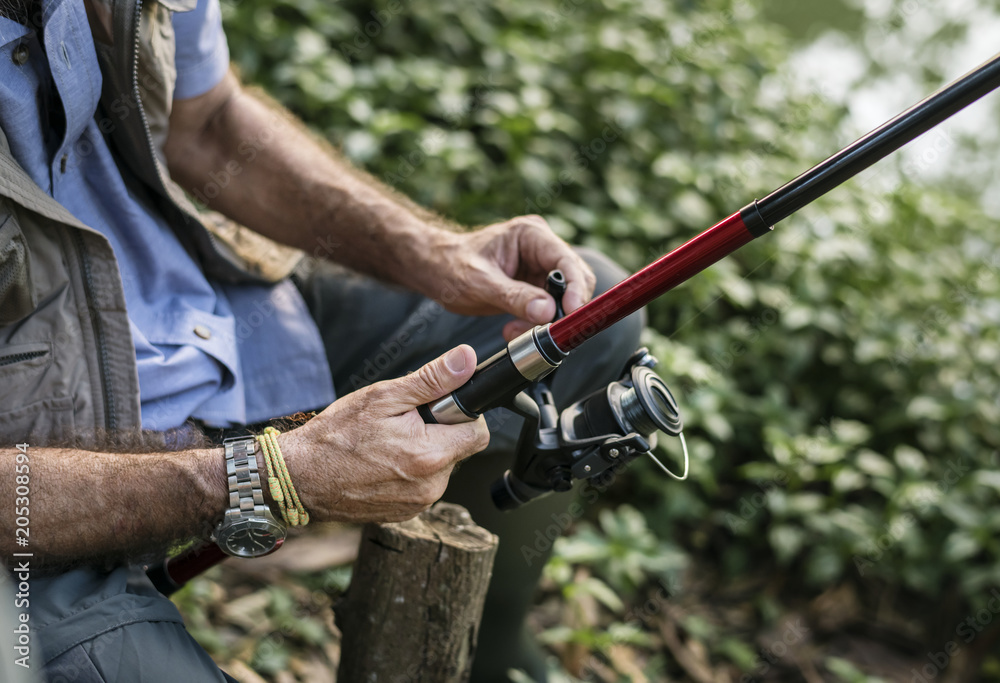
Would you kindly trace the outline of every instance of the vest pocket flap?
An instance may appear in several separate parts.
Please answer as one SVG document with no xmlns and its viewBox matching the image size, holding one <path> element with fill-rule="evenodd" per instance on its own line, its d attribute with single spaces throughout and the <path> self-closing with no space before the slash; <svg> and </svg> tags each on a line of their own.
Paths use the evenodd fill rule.
<svg viewBox="0 0 1000 683">
<path fill-rule="evenodd" d="M 30 277 L 28 249 L 25 239 L 13 213 L 0 218 L 0 325 L 6 325 L 19 321 L 35 309 L 35 297 Z"/>
</svg>

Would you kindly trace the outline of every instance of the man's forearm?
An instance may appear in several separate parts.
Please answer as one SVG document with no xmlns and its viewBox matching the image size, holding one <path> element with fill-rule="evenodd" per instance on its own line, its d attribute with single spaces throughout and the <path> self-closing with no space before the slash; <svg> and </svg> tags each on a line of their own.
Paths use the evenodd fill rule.
<svg viewBox="0 0 1000 683">
<path fill-rule="evenodd" d="M 356 169 L 292 120 L 291 115 L 261 95 L 243 90 L 231 75 L 201 102 L 195 100 L 176 103 L 167 150 L 171 173 L 190 193 L 238 222 L 272 239 L 336 261 L 384 280 L 426 290 L 418 271 L 421 260 L 449 242 L 450 232 L 440 219 Z"/>
<path fill-rule="evenodd" d="M 160 453 L 108 453 L 56 448 L 27 448 L 28 475 L 26 489 L 17 490 L 16 452 L 13 447 L 0 455 L 0 499 L 29 510 L 28 548 L 16 546 L 13 509 L 5 511 L 0 548 L 9 563 L 14 552 L 30 550 L 37 566 L 64 566 L 90 562 L 117 562 L 167 549 L 175 541 L 207 535 L 224 514 L 227 495 L 223 450 L 219 448 Z"/>
</svg>

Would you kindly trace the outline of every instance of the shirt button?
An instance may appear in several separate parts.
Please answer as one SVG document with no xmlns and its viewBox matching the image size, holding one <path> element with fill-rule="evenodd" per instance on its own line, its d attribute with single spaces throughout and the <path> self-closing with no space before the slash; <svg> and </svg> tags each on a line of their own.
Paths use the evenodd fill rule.
<svg viewBox="0 0 1000 683">
<path fill-rule="evenodd" d="M 21 43 L 16 46 L 12 52 L 12 60 L 16 65 L 21 66 L 27 62 L 29 57 L 29 50 L 27 44 Z"/>
<path fill-rule="evenodd" d="M 194 327 L 193 331 L 195 335 L 205 340 L 209 340 L 211 337 L 211 333 L 210 329 L 202 325 L 198 325 Z"/>
</svg>

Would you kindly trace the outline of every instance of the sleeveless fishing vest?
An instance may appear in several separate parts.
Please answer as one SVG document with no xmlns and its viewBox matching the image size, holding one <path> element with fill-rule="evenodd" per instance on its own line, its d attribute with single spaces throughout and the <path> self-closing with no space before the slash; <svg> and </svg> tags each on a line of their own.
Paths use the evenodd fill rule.
<svg viewBox="0 0 1000 683">
<path fill-rule="evenodd" d="M 97 431 L 131 430 L 141 425 L 138 381 L 133 343 L 117 261 L 107 238 L 79 221 L 34 182 L 12 157 L 6 136 L 0 130 L 0 446 L 24 441 L 36 446 L 73 435 L 80 437 Z M 198 0 L 90 0 L 105 11 L 90 13 L 94 22 L 108 21 L 92 28 L 104 84 L 96 117 L 128 185 L 141 190 L 192 249 L 208 277 L 223 282 L 271 283 L 286 277 L 301 257 L 300 252 L 275 243 L 216 214 L 200 212 L 168 174 L 163 151 L 175 82 L 174 41 L 171 12 L 192 10 Z"/>
</svg>

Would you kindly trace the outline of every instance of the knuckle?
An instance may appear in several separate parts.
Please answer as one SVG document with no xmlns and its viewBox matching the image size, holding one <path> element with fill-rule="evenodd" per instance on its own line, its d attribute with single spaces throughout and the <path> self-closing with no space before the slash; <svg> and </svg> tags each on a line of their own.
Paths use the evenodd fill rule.
<svg viewBox="0 0 1000 683">
<path fill-rule="evenodd" d="M 446 486 L 434 480 L 419 490 L 416 497 L 416 501 L 423 509 L 427 509 L 440 499 L 443 494 Z"/>
<path fill-rule="evenodd" d="M 380 382 L 359 389 L 349 395 L 353 404 L 352 410 L 359 414 L 368 414 L 373 411 L 376 407 L 389 393 L 386 382 Z"/>
<path fill-rule="evenodd" d="M 552 234 L 550 229 L 546 220 L 540 216 L 536 215 L 529 215 L 516 218 L 510 222 L 510 229 L 515 232 L 518 239 L 525 239 L 529 240 L 543 238 L 548 234 Z"/>
<path fill-rule="evenodd" d="M 441 457 L 436 453 L 431 452 L 417 457 L 412 460 L 409 468 L 411 473 L 416 477 L 422 479 L 431 477 L 439 472 L 442 466 Z"/>
<path fill-rule="evenodd" d="M 540 215 L 536 214 L 529 214 L 521 217 L 522 221 L 526 224 L 537 229 L 549 230 L 550 228 L 546 219 Z"/>
<path fill-rule="evenodd" d="M 521 303 L 522 295 L 521 289 L 517 286 L 510 285 L 503 288 L 500 294 L 502 300 L 508 308 L 512 308 Z"/>
<path fill-rule="evenodd" d="M 430 491 L 432 499 L 431 506 L 442 498 L 445 494 L 449 481 L 449 476 L 440 476 L 433 483 Z M 450 475 L 450 468 L 447 474 Z"/>
<path fill-rule="evenodd" d="M 463 425 L 460 433 L 456 433 L 451 451 L 452 457 L 446 462 L 452 462 L 466 458 L 482 451 L 488 446 L 490 439 L 490 434 L 485 424 L 485 420 L 481 417 L 475 422 Z M 443 466 L 448 463 L 442 463 Z"/>
<path fill-rule="evenodd" d="M 447 382 L 440 364 L 436 363 L 431 363 L 421 368 L 417 375 L 419 379 L 429 390 L 441 396 L 449 392 Z"/>
<path fill-rule="evenodd" d="M 475 424 L 475 428 L 472 433 L 471 442 L 474 454 L 486 449 L 490 441 L 490 433 L 484 421 L 481 417 Z"/>
</svg>

